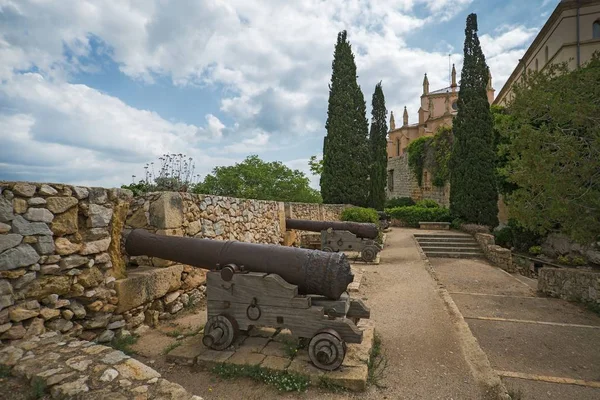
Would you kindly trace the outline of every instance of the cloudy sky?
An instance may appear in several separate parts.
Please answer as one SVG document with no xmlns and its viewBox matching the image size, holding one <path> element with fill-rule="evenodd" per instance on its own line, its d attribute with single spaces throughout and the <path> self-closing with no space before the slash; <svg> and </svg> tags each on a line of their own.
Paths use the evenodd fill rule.
<svg viewBox="0 0 600 400">
<path fill-rule="evenodd" d="M 0 0 L 0 179 L 60 182 L 97 186 L 118 186 L 144 174 L 143 166 L 166 153 L 184 153 L 193 158 L 201 178 L 216 166 L 235 164 L 251 153 L 308 172 L 307 161 L 311 155 L 321 155 L 333 50 L 337 32 L 346 29 L 355 54 L 360 83 L 370 112 L 370 102 L 375 83 L 382 81 L 388 109 L 400 114 L 404 105 L 409 107 L 411 123 L 416 120 L 423 73 L 428 72 L 432 90 L 448 85 L 448 54 L 460 73 L 466 16 L 473 11 L 478 14 L 480 39 L 492 73 L 497 93 L 559 0 L 297 0 L 193 0 Z"/>
</svg>

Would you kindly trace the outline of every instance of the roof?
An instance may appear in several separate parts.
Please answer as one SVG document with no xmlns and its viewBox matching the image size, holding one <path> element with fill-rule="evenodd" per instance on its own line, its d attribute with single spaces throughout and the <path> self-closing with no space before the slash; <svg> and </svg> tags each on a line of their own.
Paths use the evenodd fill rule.
<svg viewBox="0 0 600 400">
<path fill-rule="evenodd" d="M 453 92 L 453 87 L 451 86 L 445 88 L 436 90 L 428 93 L 429 94 L 440 94 L 449 93 Z M 455 86 L 455 91 L 457 91 L 459 90 L 459 86 Z"/>
</svg>

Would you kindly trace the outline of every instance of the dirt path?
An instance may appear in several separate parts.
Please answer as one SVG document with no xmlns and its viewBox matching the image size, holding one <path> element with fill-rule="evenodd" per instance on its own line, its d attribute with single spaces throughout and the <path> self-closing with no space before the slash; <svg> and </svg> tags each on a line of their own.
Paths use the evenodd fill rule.
<svg viewBox="0 0 600 400">
<path fill-rule="evenodd" d="M 360 265 L 365 270 L 360 292 L 354 296 L 363 298 L 371 308 L 371 319 L 375 321 L 375 328 L 382 341 L 382 348 L 387 364 L 380 384 L 385 387 L 370 386 L 366 393 L 334 393 L 311 387 L 307 392 L 299 394 L 281 394 L 271 387 L 245 379 L 225 381 L 208 372 L 166 364 L 161 352 L 176 339 L 155 330 L 144 335 L 134 348 L 138 353 L 138 358 L 164 374 L 165 378 L 180 384 L 190 391 L 207 399 L 351 399 L 483 399 L 482 391 L 472 376 L 462 354 L 459 335 L 437 291 L 436 283 L 426 269 L 412 237 L 413 230 L 403 229 L 393 229 L 387 236 L 386 248 L 382 252 L 380 265 Z M 191 329 L 204 323 L 204 310 L 194 317 L 186 317 Z M 180 318 L 175 323 L 180 325 Z"/>
<path fill-rule="evenodd" d="M 537 281 L 517 275 L 512 275 L 481 260 L 430 259 L 437 276 L 447 289 L 486 354 L 493 368 L 498 371 L 510 393 L 523 400 L 548 399 L 567 399 L 590 400 L 600 398 L 600 349 L 597 344 L 600 340 L 600 317 L 578 305 L 558 299 L 538 297 L 534 288 Z"/>
</svg>

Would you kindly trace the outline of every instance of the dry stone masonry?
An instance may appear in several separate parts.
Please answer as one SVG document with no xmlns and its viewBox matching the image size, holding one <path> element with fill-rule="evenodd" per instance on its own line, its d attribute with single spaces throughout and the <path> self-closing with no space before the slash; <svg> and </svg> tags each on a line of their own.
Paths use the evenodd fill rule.
<svg viewBox="0 0 600 400">
<path fill-rule="evenodd" d="M 11 374 L 42 386 L 54 399 L 104 399 L 125 400 L 129 399 L 142 400 L 148 399 L 165 400 L 202 400 L 202 397 L 192 395 L 179 385 L 166 380 L 156 371 L 121 352 L 110 347 L 63 336 L 56 332 L 49 332 L 23 340 L 19 340 L 0 350 L 0 365 L 11 370 Z"/>
</svg>

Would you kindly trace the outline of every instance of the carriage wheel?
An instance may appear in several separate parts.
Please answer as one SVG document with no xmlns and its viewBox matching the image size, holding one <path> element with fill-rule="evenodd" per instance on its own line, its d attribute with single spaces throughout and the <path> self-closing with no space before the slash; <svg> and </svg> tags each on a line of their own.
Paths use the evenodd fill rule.
<svg viewBox="0 0 600 400">
<path fill-rule="evenodd" d="M 330 247 L 326 246 L 324 247 L 320 250 L 327 252 L 333 252 L 333 249 Z"/>
<path fill-rule="evenodd" d="M 337 369 L 342 363 L 344 359 L 346 351 L 346 344 L 335 330 L 331 329 L 325 329 L 314 335 L 310 342 L 308 350 L 310 359 L 314 365 L 318 368 L 331 371 Z"/>
<path fill-rule="evenodd" d="M 238 325 L 235 319 L 226 315 L 221 314 L 221 315 L 210 317 L 207 322 L 204 331 L 204 335 L 202 341 L 205 346 L 215 350 L 223 350 L 230 346 L 239 335 L 239 330 Z"/>
<path fill-rule="evenodd" d="M 379 251 L 375 246 L 367 245 L 361 252 L 361 256 L 362 260 L 366 262 L 370 262 L 374 261 Z"/>
</svg>

